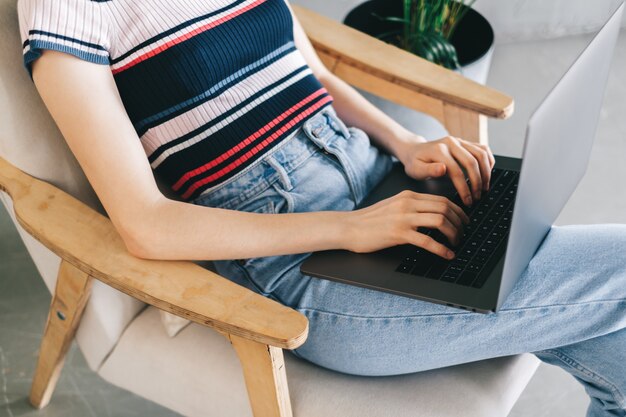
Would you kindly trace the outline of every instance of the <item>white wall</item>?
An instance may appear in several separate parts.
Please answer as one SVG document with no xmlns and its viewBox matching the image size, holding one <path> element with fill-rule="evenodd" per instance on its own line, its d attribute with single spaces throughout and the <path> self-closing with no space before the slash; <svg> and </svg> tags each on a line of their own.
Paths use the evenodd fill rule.
<svg viewBox="0 0 626 417">
<path fill-rule="evenodd" d="M 591 32 L 597 30 L 615 8 L 622 0 L 478 0 L 474 7 L 488 18 L 495 30 L 497 43 L 520 40 L 541 39 Z M 294 3 L 302 5 L 339 20 L 345 16 L 349 10 L 362 2 L 362 0 L 290 0 Z M 626 27 L 626 14 L 623 27 Z"/>
</svg>

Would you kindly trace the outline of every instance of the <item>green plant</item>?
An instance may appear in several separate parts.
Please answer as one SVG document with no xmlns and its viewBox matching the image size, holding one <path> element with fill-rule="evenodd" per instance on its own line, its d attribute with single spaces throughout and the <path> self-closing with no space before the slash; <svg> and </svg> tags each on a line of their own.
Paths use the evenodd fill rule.
<svg viewBox="0 0 626 417">
<path fill-rule="evenodd" d="M 455 47 L 449 41 L 459 23 L 476 0 L 402 0 L 403 4 L 403 16 L 376 16 L 381 19 L 402 24 L 402 29 L 385 33 L 378 36 L 381 40 L 389 41 L 406 50 L 437 64 L 450 68 L 456 69 L 460 67 Z"/>
</svg>

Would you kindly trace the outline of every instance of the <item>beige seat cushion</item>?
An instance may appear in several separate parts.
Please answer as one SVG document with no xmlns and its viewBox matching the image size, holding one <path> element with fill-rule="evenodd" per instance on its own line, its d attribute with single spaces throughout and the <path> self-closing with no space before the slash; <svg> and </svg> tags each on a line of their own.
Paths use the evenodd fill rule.
<svg viewBox="0 0 626 417">
<path fill-rule="evenodd" d="M 505 417 L 535 371 L 538 361 L 533 355 L 525 355 L 500 358 L 399 377 L 367 378 L 344 375 L 320 368 L 286 354 L 286 365 L 295 417 L 402 417 L 409 416 L 432 417 L 460 416 L 467 417 Z M 187 416 L 193 417 L 224 416 L 251 416 L 239 362 L 227 339 L 216 332 L 196 324 L 189 325 L 174 338 L 169 338 L 163 331 L 157 310 L 150 306 L 133 321 L 100 371 L 100 375 L 110 382 Z"/>
</svg>

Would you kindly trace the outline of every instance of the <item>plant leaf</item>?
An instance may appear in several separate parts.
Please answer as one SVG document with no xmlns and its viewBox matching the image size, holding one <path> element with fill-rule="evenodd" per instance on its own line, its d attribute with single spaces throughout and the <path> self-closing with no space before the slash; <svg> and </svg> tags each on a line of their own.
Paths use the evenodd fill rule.
<svg viewBox="0 0 626 417">
<path fill-rule="evenodd" d="M 403 17 L 391 16 L 383 17 L 376 15 L 380 20 L 402 24 L 402 29 L 381 34 L 376 37 L 388 41 L 392 35 L 397 35 L 399 40 L 396 44 L 406 50 L 437 64 L 454 69 L 460 68 L 456 50 L 449 40 L 457 26 L 476 0 L 403 0 Z"/>
</svg>

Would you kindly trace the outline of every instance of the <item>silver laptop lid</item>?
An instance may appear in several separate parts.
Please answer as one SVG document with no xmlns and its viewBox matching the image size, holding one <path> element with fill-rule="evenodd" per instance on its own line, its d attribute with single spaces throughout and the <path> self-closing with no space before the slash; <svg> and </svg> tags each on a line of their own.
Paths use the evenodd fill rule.
<svg viewBox="0 0 626 417">
<path fill-rule="evenodd" d="M 620 27 L 624 4 L 622 3 L 539 106 L 531 117 L 528 125 L 516 200 L 498 300 L 498 309 L 509 293 L 517 279 L 526 267 L 586 171 L 595 134 L 609 72 L 610 64 Z"/>
</svg>

